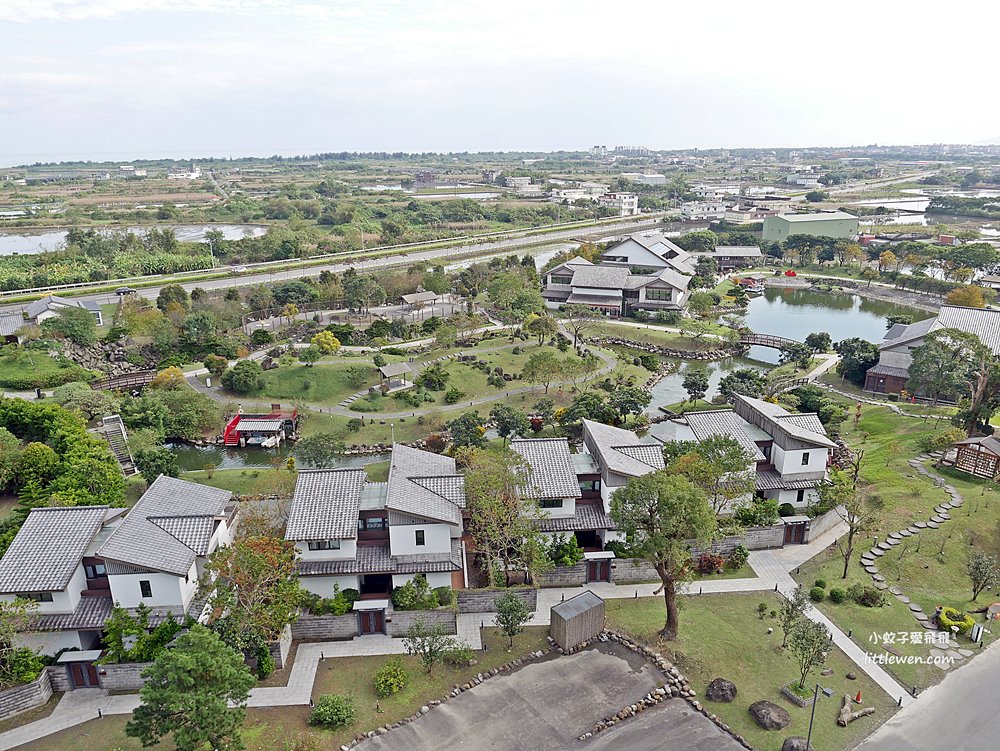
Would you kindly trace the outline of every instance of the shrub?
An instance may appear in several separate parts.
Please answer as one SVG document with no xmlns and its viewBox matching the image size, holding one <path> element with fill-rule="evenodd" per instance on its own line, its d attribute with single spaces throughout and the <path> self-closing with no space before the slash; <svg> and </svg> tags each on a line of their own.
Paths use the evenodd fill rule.
<svg viewBox="0 0 1000 751">
<path fill-rule="evenodd" d="M 257 657 L 257 677 L 262 680 L 270 676 L 276 670 L 276 662 L 266 647 L 262 647 L 258 650 Z"/>
<path fill-rule="evenodd" d="M 821 587 L 815 586 L 810 589 L 809 595 L 810 599 L 816 602 L 820 602 L 824 600 L 826 596 L 826 591 Z"/>
<path fill-rule="evenodd" d="M 819 588 L 826 589 L 828 583 L 823 579 L 816 579 L 814 582 L 814 586 Z"/>
<path fill-rule="evenodd" d="M 720 573 L 723 569 L 725 562 L 724 558 L 720 555 L 709 553 L 702 553 L 698 558 L 696 562 L 696 566 L 698 573 L 705 575 Z"/>
<path fill-rule="evenodd" d="M 792 516 L 796 514 L 796 510 L 792 504 L 786 502 L 781 504 L 778 510 L 779 516 L 784 517 Z"/>
<path fill-rule="evenodd" d="M 882 592 L 871 587 L 866 587 L 860 584 L 856 584 L 849 587 L 846 593 L 847 597 L 858 604 L 867 607 L 883 607 L 886 603 L 886 595 Z"/>
<path fill-rule="evenodd" d="M 451 667 L 463 667 L 469 665 L 474 658 L 474 654 L 472 649 L 466 645 L 462 644 L 458 644 L 447 649 L 443 654 L 443 659 L 445 663 Z"/>
<path fill-rule="evenodd" d="M 847 597 L 846 591 L 842 588 L 838 587 L 833 587 L 829 593 L 829 599 L 834 603 L 839 604 L 844 602 Z"/>
<path fill-rule="evenodd" d="M 363 426 L 363 421 L 359 418 L 352 418 L 347 421 L 346 428 L 351 432 L 356 432 L 360 431 Z"/>
<path fill-rule="evenodd" d="M 740 568 L 746 564 L 749 558 L 750 552 L 744 545 L 737 545 L 730 554 L 727 564 L 731 568 L 735 570 Z"/>
<path fill-rule="evenodd" d="M 584 552 L 574 535 L 571 532 L 569 535 L 557 534 L 551 537 L 547 552 L 549 558 L 555 566 L 571 566 L 576 564 L 583 559 Z"/>
<path fill-rule="evenodd" d="M 275 341 L 274 335 L 269 331 L 265 329 L 256 329 L 251 333 L 250 340 L 251 344 L 258 346 L 262 346 L 270 344 Z"/>
<path fill-rule="evenodd" d="M 762 620 L 764 619 L 767 612 L 768 608 L 767 604 L 762 602 L 758 604 L 757 609 L 758 617 Z"/>
<path fill-rule="evenodd" d="M 430 587 L 425 578 L 421 576 L 416 576 L 392 591 L 391 598 L 394 607 L 398 610 L 428 610 L 437 608 L 439 604 L 437 595 Z"/>
<path fill-rule="evenodd" d="M 735 510 L 734 519 L 740 524 L 747 527 L 766 527 L 775 523 L 779 517 L 777 500 L 755 498 L 751 501 Z"/>
<path fill-rule="evenodd" d="M 327 694 L 322 696 L 317 700 L 308 720 L 310 725 L 316 725 L 331 729 L 337 729 L 351 725 L 355 718 L 355 710 L 352 696 L 347 695 Z"/>
<path fill-rule="evenodd" d="M 455 596 L 453 590 L 448 586 L 442 586 L 433 589 L 433 591 L 437 599 L 439 606 L 446 607 L 453 605 L 455 602 Z"/>
<path fill-rule="evenodd" d="M 446 391 L 444 397 L 445 404 L 456 404 L 464 398 L 466 394 L 458 388 L 453 386 Z"/>
<path fill-rule="evenodd" d="M 409 677 L 399 657 L 393 657 L 380 667 L 374 677 L 374 684 L 376 692 L 380 697 L 387 697 L 402 690 L 408 683 Z"/>
<path fill-rule="evenodd" d="M 973 616 L 950 607 L 944 607 L 938 616 L 938 624 L 945 630 L 951 631 L 953 627 L 957 627 L 959 633 L 964 634 L 971 630 L 974 624 Z"/>
<path fill-rule="evenodd" d="M 891 402 L 898 402 L 900 399 L 899 394 L 891 393 L 887 395 L 887 399 Z"/>
</svg>

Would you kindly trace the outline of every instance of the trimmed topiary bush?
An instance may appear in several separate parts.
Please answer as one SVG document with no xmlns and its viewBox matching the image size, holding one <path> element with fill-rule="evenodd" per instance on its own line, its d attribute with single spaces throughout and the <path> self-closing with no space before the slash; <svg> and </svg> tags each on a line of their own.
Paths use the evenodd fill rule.
<svg viewBox="0 0 1000 751">
<path fill-rule="evenodd" d="M 828 583 L 823 579 L 816 579 L 814 582 L 814 586 L 819 588 L 826 589 Z"/>
<path fill-rule="evenodd" d="M 796 511 L 793 505 L 787 502 L 780 504 L 778 512 L 780 517 L 785 517 L 792 516 L 796 515 Z"/>
<path fill-rule="evenodd" d="M 749 558 L 750 550 L 743 545 L 737 545 L 730 554 L 727 564 L 731 569 L 735 570 L 740 568 L 746 564 Z"/>
<path fill-rule="evenodd" d="M 959 633 L 964 634 L 971 630 L 974 624 L 973 616 L 950 607 L 944 607 L 938 617 L 938 622 L 942 629 L 951 631 L 953 627 L 957 627 Z"/>
<path fill-rule="evenodd" d="M 402 690 L 408 683 L 409 677 L 399 657 L 392 657 L 375 673 L 374 680 L 375 692 L 381 697 L 387 697 Z"/>
<path fill-rule="evenodd" d="M 843 603 L 847 598 L 846 592 L 843 588 L 835 587 L 829 591 L 829 599 L 833 602 L 837 604 Z"/>
<path fill-rule="evenodd" d="M 322 696 L 317 700 L 308 720 L 310 725 L 316 725 L 331 729 L 337 729 L 349 726 L 355 720 L 355 710 L 352 696 L 347 695 L 327 694 Z"/>
<path fill-rule="evenodd" d="M 824 588 L 818 586 L 815 586 L 809 590 L 809 598 L 815 602 L 822 602 L 826 596 L 826 592 Z"/>
</svg>

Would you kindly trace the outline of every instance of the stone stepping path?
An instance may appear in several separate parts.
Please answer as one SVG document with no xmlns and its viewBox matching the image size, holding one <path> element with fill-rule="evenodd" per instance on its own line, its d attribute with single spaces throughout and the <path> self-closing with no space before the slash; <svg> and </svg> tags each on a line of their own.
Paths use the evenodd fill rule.
<svg viewBox="0 0 1000 751">
<path fill-rule="evenodd" d="M 896 594 L 895 596 L 900 602 L 904 604 L 908 604 L 910 603 L 910 599 L 908 596 L 901 594 Z"/>
<path fill-rule="evenodd" d="M 894 547 L 902 541 L 898 538 L 893 539 L 888 539 L 882 544 L 885 546 Z"/>
<path fill-rule="evenodd" d="M 878 573 L 874 573 L 876 574 L 872 574 L 872 577 L 875 582 L 885 582 L 885 578 L 882 574 Z"/>
<path fill-rule="evenodd" d="M 888 586 L 884 581 L 874 581 L 874 587 L 878 590 L 886 590 Z"/>
<path fill-rule="evenodd" d="M 911 603 L 908 607 L 912 612 L 917 613 L 923 613 L 921 606 L 917 604 L 913 603 Z"/>
<path fill-rule="evenodd" d="M 903 594 L 901 589 L 898 586 L 894 585 L 889 589 L 890 593 L 894 595 L 899 596 Z"/>
<path fill-rule="evenodd" d="M 879 557 L 883 556 L 885 552 L 884 550 L 874 548 L 870 551 L 873 556 Z"/>
<path fill-rule="evenodd" d="M 936 521 L 928 521 L 927 523 L 927 527 L 932 529 L 936 529 L 940 528 L 940 523 Z"/>
<path fill-rule="evenodd" d="M 963 648 L 960 648 L 956 650 L 960 656 L 967 658 L 972 657 L 975 653 L 971 650 Z"/>
<path fill-rule="evenodd" d="M 927 522 L 917 521 L 911 527 L 911 529 L 915 528 L 919 530 L 927 527 Z"/>
<path fill-rule="evenodd" d="M 947 520 L 946 518 L 940 515 L 935 515 L 930 517 L 929 523 L 934 522 L 939 524 Z"/>
<path fill-rule="evenodd" d="M 887 535 L 886 542 L 899 542 L 901 539 L 900 533 L 894 532 Z"/>
<path fill-rule="evenodd" d="M 904 538 L 911 537 L 914 533 L 908 529 L 903 529 L 905 530 L 900 530 L 897 534 Z"/>
<path fill-rule="evenodd" d="M 877 567 L 873 565 L 868 565 L 870 566 L 865 566 L 865 571 L 873 576 L 873 577 L 880 576 L 879 571 Z"/>
</svg>

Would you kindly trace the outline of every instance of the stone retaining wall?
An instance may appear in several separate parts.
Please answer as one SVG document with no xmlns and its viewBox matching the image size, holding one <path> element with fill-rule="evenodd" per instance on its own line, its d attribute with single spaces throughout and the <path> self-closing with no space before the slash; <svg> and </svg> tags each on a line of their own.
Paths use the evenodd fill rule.
<svg viewBox="0 0 1000 751">
<path fill-rule="evenodd" d="M 291 625 L 291 637 L 296 641 L 322 641 L 344 639 L 350 639 L 358 635 L 358 618 L 355 612 L 341 616 L 329 615 L 302 615 Z"/>
<path fill-rule="evenodd" d="M 593 337 L 586 340 L 588 344 L 601 345 L 613 345 L 624 346 L 640 351 L 678 359 L 693 360 L 717 360 L 727 358 L 741 354 L 744 349 L 740 346 L 727 345 L 718 349 L 703 351 L 694 351 L 680 350 L 643 343 L 622 337 Z"/>
<path fill-rule="evenodd" d="M 541 574 L 537 577 L 538 584 L 543 587 L 560 587 L 581 586 L 586 583 L 587 571 L 587 567 L 585 561 L 572 566 L 560 566 L 552 569 Z"/>
<path fill-rule="evenodd" d="M 47 669 L 43 669 L 40 675 L 33 681 L 23 685 L 0 691 L 0 721 L 8 719 L 22 712 L 44 705 L 49 699 L 53 692 Z"/>
<path fill-rule="evenodd" d="M 611 579 L 614 584 L 630 584 L 650 582 L 659 582 L 660 578 L 654 567 L 647 560 L 634 558 L 614 559 L 611 564 Z"/>
<path fill-rule="evenodd" d="M 50 666 L 45 669 L 49 679 L 53 692 L 65 692 L 73 689 L 68 673 L 68 669 L 66 665 L 55 665 Z"/>
<path fill-rule="evenodd" d="M 97 665 L 100 686 L 106 690 L 133 691 L 141 689 L 145 682 L 140 673 L 153 663 L 144 662 L 142 663 L 122 663 L 101 665 Z"/>
<path fill-rule="evenodd" d="M 461 590 L 457 592 L 458 610 L 463 613 L 483 613 L 496 612 L 495 602 L 500 595 L 512 592 L 525 601 L 530 610 L 534 611 L 537 606 L 537 589 L 495 589 Z"/>
<path fill-rule="evenodd" d="M 386 615 L 386 630 L 389 635 L 395 637 L 403 637 L 415 622 L 422 620 L 426 626 L 442 626 L 447 634 L 457 634 L 457 615 L 453 610 L 447 609 L 429 611 L 395 611 Z"/>
<path fill-rule="evenodd" d="M 836 509 L 833 509 L 811 520 L 808 524 L 806 534 L 804 541 L 807 542 L 818 537 L 838 524 L 842 518 Z"/>
<path fill-rule="evenodd" d="M 729 536 L 721 538 L 713 542 L 710 548 L 711 552 L 719 555 L 728 556 L 738 545 L 742 545 L 751 550 L 756 550 L 782 547 L 784 539 L 784 525 L 779 523 L 770 527 L 755 527 L 746 529 L 744 534 L 739 536 Z M 704 550 L 695 549 L 695 553 L 706 552 L 710 549 Z"/>
</svg>

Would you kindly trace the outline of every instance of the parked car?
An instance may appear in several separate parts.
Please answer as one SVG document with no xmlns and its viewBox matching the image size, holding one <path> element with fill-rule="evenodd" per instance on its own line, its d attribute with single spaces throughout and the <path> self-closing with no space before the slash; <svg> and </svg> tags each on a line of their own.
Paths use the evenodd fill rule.
<svg viewBox="0 0 1000 751">
<path fill-rule="evenodd" d="M 242 274 L 248 272 L 248 267 L 244 265 L 234 267 L 231 271 L 232 274 Z"/>
<path fill-rule="evenodd" d="M 120 296 L 124 296 L 134 294 L 137 292 L 135 288 L 124 286 L 116 289 L 115 293 Z"/>
</svg>

